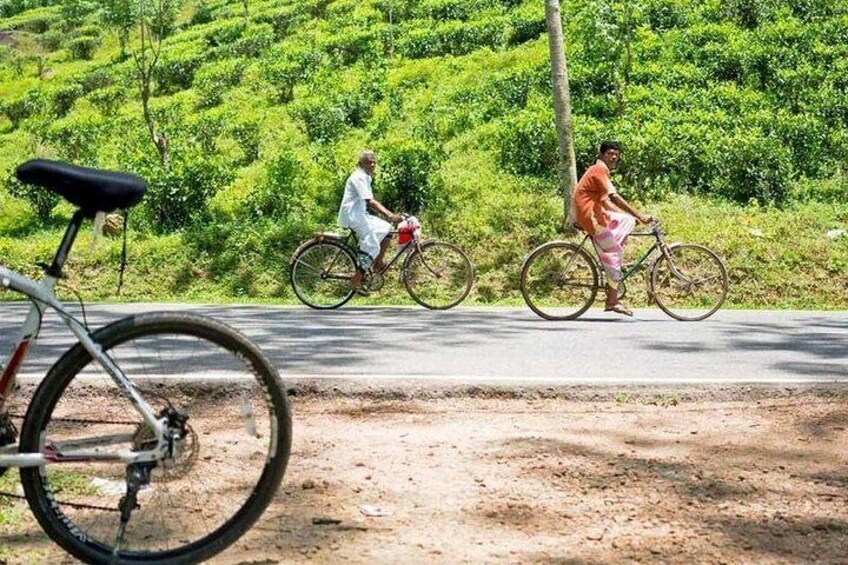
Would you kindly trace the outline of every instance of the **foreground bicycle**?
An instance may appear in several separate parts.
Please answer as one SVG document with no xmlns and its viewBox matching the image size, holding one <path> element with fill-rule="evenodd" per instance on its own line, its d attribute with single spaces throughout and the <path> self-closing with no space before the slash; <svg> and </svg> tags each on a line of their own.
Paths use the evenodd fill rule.
<svg viewBox="0 0 848 565">
<path fill-rule="evenodd" d="M 21 165 L 15 173 L 20 180 L 58 193 L 77 207 L 51 265 L 43 265 L 45 276 L 40 284 L 0 266 L 1 286 L 24 295 L 33 303 L 17 343 L 0 378 L 0 473 L 21 466 L 20 477 L 28 504 L 44 531 L 67 552 L 85 562 L 195 563 L 215 555 L 236 541 L 262 514 L 283 478 L 290 452 L 291 420 L 288 400 L 276 369 L 256 346 L 243 335 L 213 319 L 185 313 L 153 313 L 130 316 L 92 332 L 84 321 L 75 318 L 53 293 L 82 222 L 98 213 L 136 205 L 147 189 L 143 179 L 130 175 L 82 168 L 56 162 L 36 160 Z M 44 312 L 52 308 L 78 341 L 51 368 L 34 392 L 20 428 L 20 443 L 15 447 L 14 404 L 16 374 L 38 334 Z"/>
<path fill-rule="evenodd" d="M 408 232 L 392 231 L 392 236 L 399 236 L 399 247 L 393 258 L 379 271 L 366 270 L 363 279 L 364 290 L 368 292 L 378 291 L 384 285 L 384 274 L 403 257 L 400 279 L 414 301 L 428 309 L 449 309 L 461 303 L 468 295 L 472 287 L 474 278 L 473 266 L 463 251 L 455 245 L 437 241 L 421 241 L 419 228 Z M 347 235 L 330 232 L 317 233 L 294 252 L 289 265 L 290 281 L 297 298 L 314 309 L 333 309 L 342 306 L 352 298 L 355 292 L 349 284 L 357 269 L 362 269 L 359 263 L 355 233 L 351 230 Z"/>
<path fill-rule="evenodd" d="M 668 316 L 683 321 L 694 321 L 706 319 L 717 311 L 725 300 L 728 288 L 728 280 L 725 267 L 717 255 L 704 246 L 692 244 L 667 244 L 664 239 L 665 234 L 659 222 L 654 222 L 649 232 L 634 232 L 630 236 L 655 238 L 653 245 L 635 263 L 624 270 L 620 288 L 620 298 L 626 291 L 625 281 L 641 269 L 652 258 L 648 272 L 648 295 Z M 570 320 L 580 316 L 592 305 L 600 288 L 605 287 L 604 272 L 594 253 L 590 254 L 585 248 L 590 236 L 585 235 L 579 245 L 564 241 L 554 241 L 543 244 L 532 251 L 522 264 L 520 286 L 525 302 L 537 315 L 550 320 Z"/>
</svg>

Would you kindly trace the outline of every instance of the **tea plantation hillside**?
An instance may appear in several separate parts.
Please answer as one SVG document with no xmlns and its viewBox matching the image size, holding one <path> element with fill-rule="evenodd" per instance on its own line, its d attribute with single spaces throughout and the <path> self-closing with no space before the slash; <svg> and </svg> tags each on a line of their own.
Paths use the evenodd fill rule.
<svg viewBox="0 0 848 565">
<path fill-rule="evenodd" d="M 43 157 L 139 173 L 150 181 L 149 195 L 130 215 L 129 262 L 123 300 L 293 300 L 285 273 L 292 250 L 315 230 L 332 228 L 344 181 L 361 149 L 375 148 L 379 161 L 374 190 L 386 205 L 422 216 L 426 233 L 464 245 L 477 265 L 477 283 L 471 299 L 480 303 L 518 303 L 517 276 L 523 255 L 540 242 L 561 237 L 562 205 L 556 174 L 556 145 L 543 0 L 162 0 L 165 10 L 147 28 L 163 42 L 152 77 L 150 107 L 156 130 L 167 138 L 168 165 L 163 165 L 143 116 L 136 58 L 141 51 L 133 0 L 0 0 L 0 263 L 36 275 L 35 261 L 50 257 L 72 208 L 13 180 L 13 167 L 30 158 Z M 730 306 L 848 308 L 848 0 L 562 0 L 579 173 L 592 162 L 597 141 L 610 137 L 622 141 L 626 156 L 614 180 L 624 195 L 664 220 L 671 239 L 708 244 L 726 260 L 732 281 Z M 121 241 L 107 238 L 94 248 L 82 237 L 66 280 L 90 299 L 114 299 Z M 372 300 L 407 301 L 396 283 Z"/>
</svg>

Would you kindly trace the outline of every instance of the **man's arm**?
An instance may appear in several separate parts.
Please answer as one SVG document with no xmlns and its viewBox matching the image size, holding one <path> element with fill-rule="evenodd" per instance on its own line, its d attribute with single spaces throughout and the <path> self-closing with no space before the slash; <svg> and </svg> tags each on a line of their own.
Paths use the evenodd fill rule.
<svg viewBox="0 0 848 565">
<path fill-rule="evenodd" d="M 617 193 L 613 193 L 608 196 L 611 203 L 620 209 L 634 216 L 640 223 L 645 224 L 649 223 L 654 219 L 650 216 L 647 216 L 639 212 L 622 197 Z"/>
<path fill-rule="evenodd" d="M 368 207 L 377 212 L 385 216 L 390 219 L 393 223 L 397 223 L 401 221 L 401 216 L 393 213 L 389 210 L 377 200 L 372 198 L 367 200 Z"/>
</svg>

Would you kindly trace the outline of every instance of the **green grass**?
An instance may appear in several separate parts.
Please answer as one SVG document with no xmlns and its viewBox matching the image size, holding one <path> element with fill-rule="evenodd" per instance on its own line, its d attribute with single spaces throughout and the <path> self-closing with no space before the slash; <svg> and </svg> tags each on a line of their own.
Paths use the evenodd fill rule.
<svg viewBox="0 0 848 565">
<path fill-rule="evenodd" d="M 829 239 L 825 233 L 848 222 L 848 206 L 808 203 L 781 209 L 736 205 L 680 195 L 664 201 L 639 204 L 645 210 L 663 219 L 668 242 L 695 242 L 711 248 L 724 260 L 730 280 L 730 291 L 725 308 L 756 308 L 836 310 L 848 308 L 848 237 Z M 155 236 L 130 232 L 129 261 L 121 296 L 116 295 L 121 244 L 120 239 L 101 238 L 95 248 L 91 250 L 91 230 L 86 228 L 79 237 L 62 284 L 78 289 L 87 301 L 174 301 L 179 302 L 297 304 L 288 282 L 288 254 L 280 249 L 258 249 L 237 259 L 230 268 L 218 266 L 215 257 L 194 253 L 182 234 Z M 521 262 L 534 246 L 561 236 L 556 233 L 556 197 L 528 195 L 528 207 L 544 201 L 551 214 L 549 221 L 536 226 L 523 222 L 524 209 L 513 209 L 514 218 L 503 215 L 504 232 L 490 225 L 469 222 L 465 231 L 465 216 L 448 217 L 437 238 L 455 242 L 464 248 L 476 265 L 476 283 L 467 304 L 509 306 L 523 305 L 517 285 Z M 62 235 L 61 228 L 35 230 L 25 236 L 0 235 L 0 263 L 34 277 L 40 276 L 34 261 L 49 261 Z M 414 304 L 399 281 L 397 266 L 387 274 L 384 289 L 368 297 L 355 297 L 353 305 Z M 638 273 L 628 281 L 628 301 L 635 306 L 647 305 L 643 275 Z M 635 259 L 648 240 L 632 238 L 627 257 Z M 17 297 L 6 291 L 1 298 L 11 300 Z M 292 240 L 287 247 L 294 248 L 298 242 Z"/>
</svg>

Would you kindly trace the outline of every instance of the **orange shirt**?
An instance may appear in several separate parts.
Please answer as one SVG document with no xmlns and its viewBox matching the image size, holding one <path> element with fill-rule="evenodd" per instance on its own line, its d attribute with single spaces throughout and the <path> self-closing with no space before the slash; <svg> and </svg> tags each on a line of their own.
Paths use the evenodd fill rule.
<svg viewBox="0 0 848 565">
<path fill-rule="evenodd" d="M 601 159 L 587 169 L 575 188 L 573 196 L 573 209 L 576 222 L 589 234 L 595 234 L 597 226 L 606 227 L 608 222 L 604 211 L 603 202 L 616 192 L 610 180 L 610 172 L 607 166 Z"/>
</svg>

